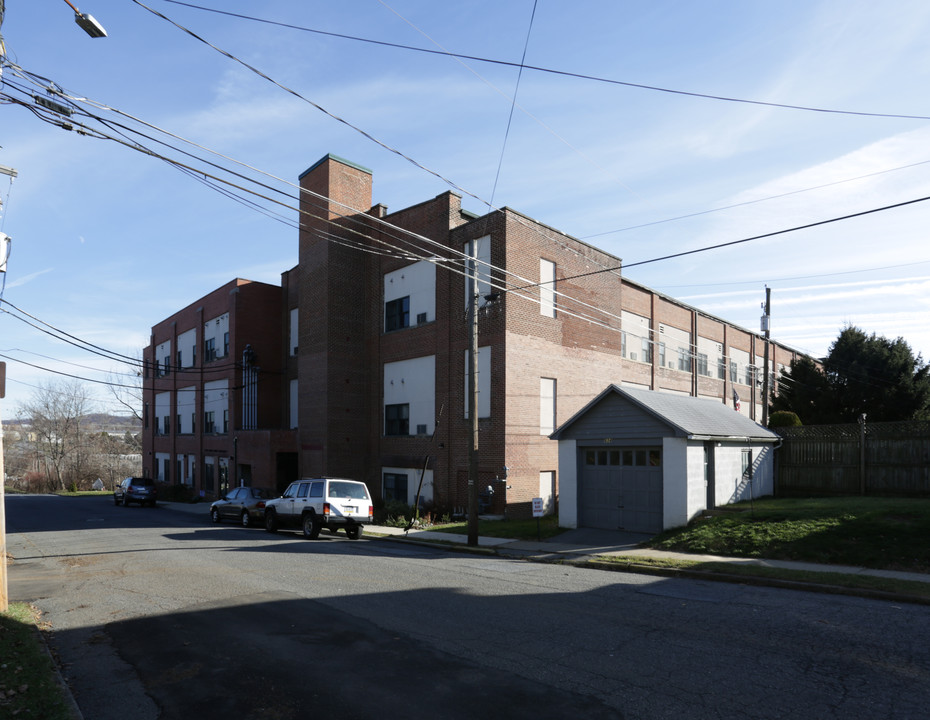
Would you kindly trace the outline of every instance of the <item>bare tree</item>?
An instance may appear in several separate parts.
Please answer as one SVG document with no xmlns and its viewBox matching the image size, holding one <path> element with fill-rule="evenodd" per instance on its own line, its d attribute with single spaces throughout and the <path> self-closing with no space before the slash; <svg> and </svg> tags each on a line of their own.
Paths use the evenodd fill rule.
<svg viewBox="0 0 930 720">
<path fill-rule="evenodd" d="M 82 422 L 91 409 L 91 402 L 85 387 L 76 381 L 43 384 L 33 394 L 30 399 L 19 407 L 20 418 L 29 418 L 36 445 L 37 454 L 44 462 L 49 482 L 61 490 L 65 489 L 65 468 L 76 463 L 80 466 L 87 451 Z"/>
<path fill-rule="evenodd" d="M 124 372 L 115 370 L 108 373 L 108 388 L 115 401 L 124 408 L 141 424 L 142 420 L 143 396 L 143 375 L 142 370 L 144 362 L 141 355 L 137 355 L 137 361 L 131 375 Z"/>
</svg>

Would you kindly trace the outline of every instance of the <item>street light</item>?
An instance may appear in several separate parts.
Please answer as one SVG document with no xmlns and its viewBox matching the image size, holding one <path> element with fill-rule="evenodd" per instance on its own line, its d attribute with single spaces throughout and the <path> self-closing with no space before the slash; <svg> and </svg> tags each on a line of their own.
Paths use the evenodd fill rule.
<svg viewBox="0 0 930 720">
<path fill-rule="evenodd" d="M 75 11 L 75 21 L 90 37 L 94 38 L 107 37 L 106 31 L 100 23 L 94 18 L 90 14 L 82 13 L 68 0 L 63 0 Z"/>
</svg>

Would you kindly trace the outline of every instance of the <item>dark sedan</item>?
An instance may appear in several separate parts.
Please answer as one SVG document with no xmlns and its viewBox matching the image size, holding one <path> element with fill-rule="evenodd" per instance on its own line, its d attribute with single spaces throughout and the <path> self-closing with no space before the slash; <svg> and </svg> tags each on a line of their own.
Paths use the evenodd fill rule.
<svg viewBox="0 0 930 720">
<path fill-rule="evenodd" d="M 232 490 L 224 497 L 212 503 L 210 509 L 210 516 L 213 523 L 218 523 L 225 519 L 237 520 L 243 527 L 248 527 L 253 521 L 260 525 L 264 525 L 265 501 L 275 496 L 269 491 L 261 488 L 247 487 L 240 487 Z"/>
</svg>

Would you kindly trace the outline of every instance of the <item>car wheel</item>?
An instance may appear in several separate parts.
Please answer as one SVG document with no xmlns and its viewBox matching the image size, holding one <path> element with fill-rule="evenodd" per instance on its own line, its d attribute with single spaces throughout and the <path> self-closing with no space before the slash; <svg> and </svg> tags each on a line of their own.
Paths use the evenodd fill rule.
<svg viewBox="0 0 930 720">
<path fill-rule="evenodd" d="M 267 532 L 274 533 L 278 531 L 278 525 L 275 512 L 273 511 L 266 511 L 265 520 L 265 529 Z"/>
<path fill-rule="evenodd" d="M 211 520 L 214 524 L 218 524 L 221 520 L 218 509 L 212 507 L 210 515 Z"/>
<path fill-rule="evenodd" d="M 315 514 L 311 512 L 304 514 L 302 521 L 302 527 L 304 536 L 309 539 L 314 539 L 318 538 L 322 528 Z"/>
<path fill-rule="evenodd" d="M 249 527 L 251 523 L 251 518 L 249 513 L 247 510 L 243 510 L 241 514 L 241 525 L 244 527 Z"/>
<path fill-rule="evenodd" d="M 346 528 L 346 533 L 348 538 L 352 540 L 357 540 L 362 535 L 363 531 L 361 526 Z"/>
</svg>

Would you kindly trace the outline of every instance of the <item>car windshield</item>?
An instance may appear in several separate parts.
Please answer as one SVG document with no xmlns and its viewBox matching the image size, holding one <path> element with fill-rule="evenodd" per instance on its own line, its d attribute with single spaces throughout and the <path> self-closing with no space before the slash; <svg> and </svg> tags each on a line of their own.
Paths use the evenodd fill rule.
<svg viewBox="0 0 930 720">
<path fill-rule="evenodd" d="M 354 499 L 369 499 L 367 488 L 364 484 L 355 482 L 345 482 L 335 481 L 330 483 L 329 493 L 331 497 L 338 497 Z"/>
<path fill-rule="evenodd" d="M 269 491 L 263 488 L 250 488 L 252 498 L 265 499 L 270 499 L 275 496 Z"/>
</svg>

